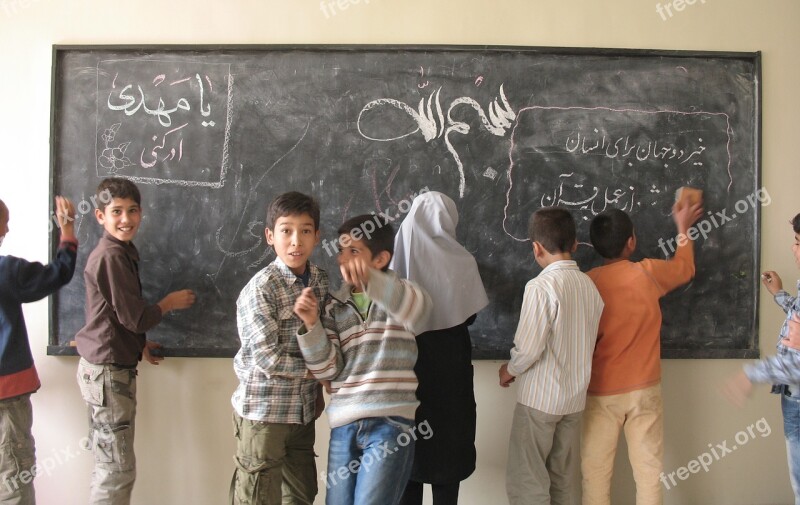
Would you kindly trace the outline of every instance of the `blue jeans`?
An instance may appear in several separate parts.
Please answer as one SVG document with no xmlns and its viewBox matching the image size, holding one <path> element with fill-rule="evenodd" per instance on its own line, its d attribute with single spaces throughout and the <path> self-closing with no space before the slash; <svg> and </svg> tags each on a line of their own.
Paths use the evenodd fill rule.
<svg viewBox="0 0 800 505">
<path fill-rule="evenodd" d="M 791 399 L 783 395 L 781 395 L 781 402 L 784 424 L 784 432 L 786 441 L 787 453 L 791 483 L 795 497 L 795 505 L 800 505 L 800 401 Z"/>
<path fill-rule="evenodd" d="M 412 469 L 414 450 L 414 438 L 410 432 L 414 421 L 400 417 L 379 417 L 362 419 L 346 425 L 332 429 L 329 446 L 328 467 L 325 483 L 327 488 L 326 505 L 395 505 L 399 503 Z"/>
</svg>

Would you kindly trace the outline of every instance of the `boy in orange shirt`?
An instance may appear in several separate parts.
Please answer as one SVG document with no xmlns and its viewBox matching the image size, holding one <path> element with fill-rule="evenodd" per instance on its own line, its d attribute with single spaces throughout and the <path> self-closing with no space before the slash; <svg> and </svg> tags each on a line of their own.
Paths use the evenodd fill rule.
<svg viewBox="0 0 800 505">
<path fill-rule="evenodd" d="M 599 326 L 585 411 L 581 447 L 583 482 L 583 505 L 610 505 L 610 486 L 620 428 L 624 428 L 637 490 L 636 505 L 662 504 L 660 476 L 662 472 L 663 440 L 663 408 L 660 384 L 660 334 L 662 319 L 659 301 L 666 294 L 689 281 L 695 275 L 693 245 L 688 236 L 689 227 L 702 215 L 701 203 L 678 202 L 673 208 L 673 218 L 679 232 L 678 247 L 673 260 L 646 259 L 635 263 L 628 260 L 636 248 L 636 238 L 631 218 L 622 211 L 614 209 L 599 214 L 590 225 L 590 239 L 597 252 L 605 258 L 605 265 L 589 270 L 588 275 L 594 282 L 605 304 Z"/>
</svg>

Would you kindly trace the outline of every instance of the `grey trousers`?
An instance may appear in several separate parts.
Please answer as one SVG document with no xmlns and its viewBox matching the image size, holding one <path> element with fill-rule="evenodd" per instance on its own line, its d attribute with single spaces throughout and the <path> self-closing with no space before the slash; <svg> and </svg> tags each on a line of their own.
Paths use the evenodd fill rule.
<svg viewBox="0 0 800 505">
<path fill-rule="evenodd" d="M 32 434 L 32 410 L 30 398 L 30 393 L 9 399 L 0 400 L 0 502 L 4 505 L 35 505 L 35 495 L 33 483 L 35 468 L 35 453 L 34 440 Z"/>
<path fill-rule="evenodd" d="M 81 358 L 79 364 L 77 376 L 82 396 L 88 407 L 90 429 L 89 438 L 95 462 L 91 480 L 90 505 L 129 505 L 136 475 L 134 445 L 136 402 L 136 370 L 123 369 L 110 365 L 94 365 Z"/>
<path fill-rule="evenodd" d="M 548 414 L 518 403 L 513 416 L 506 473 L 506 487 L 510 505 L 573 505 L 572 488 L 577 479 L 572 470 L 573 458 L 579 457 L 577 442 L 580 429 L 581 412 L 561 416 Z"/>
</svg>

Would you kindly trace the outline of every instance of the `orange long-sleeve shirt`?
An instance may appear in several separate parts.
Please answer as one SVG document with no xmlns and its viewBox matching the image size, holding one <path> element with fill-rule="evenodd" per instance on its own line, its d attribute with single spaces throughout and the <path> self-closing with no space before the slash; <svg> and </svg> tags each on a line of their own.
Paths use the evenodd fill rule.
<svg viewBox="0 0 800 505">
<path fill-rule="evenodd" d="M 592 269 L 587 274 L 594 282 L 605 304 L 599 325 L 598 336 L 592 362 L 592 370 L 588 393 L 592 395 L 614 395 L 642 389 L 658 384 L 661 378 L 660 357 L 660 335 L 662 316 L 659 301 L 666 294 L 689 281 L 695 275 L 693 243 L 689 242 L 678 248 L 674 257 L 670 260 L 647 259 L 637 262 L 622 260 Z"/>
</svg>

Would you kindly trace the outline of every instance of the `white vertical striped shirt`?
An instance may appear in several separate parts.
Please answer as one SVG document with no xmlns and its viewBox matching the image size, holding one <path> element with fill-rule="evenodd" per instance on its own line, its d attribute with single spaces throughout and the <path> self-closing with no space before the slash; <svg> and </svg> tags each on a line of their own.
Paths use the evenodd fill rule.
<svg viewBox="0 0 800 505">
<path fill-rule="evenodd" d="M 585 406 L 586 393 L 591 374 L 591 365 L 603 303 L 599 293 L 590 278 L 579 270 L 574 260 L 561 260 L 548 265 L 537 277 L 529 281 L 526 285 L 519 323 L 515 335 L 507 372 L 518 378 L 518 402 L 551 415 L 565 415 L 582 411 Z"/>
</svg>

